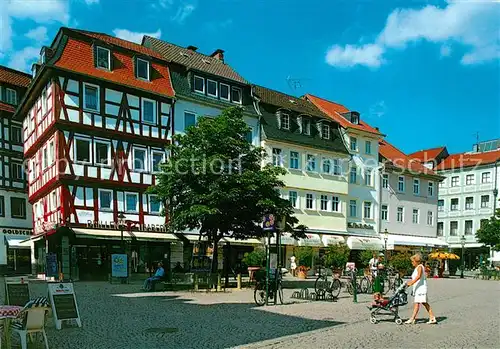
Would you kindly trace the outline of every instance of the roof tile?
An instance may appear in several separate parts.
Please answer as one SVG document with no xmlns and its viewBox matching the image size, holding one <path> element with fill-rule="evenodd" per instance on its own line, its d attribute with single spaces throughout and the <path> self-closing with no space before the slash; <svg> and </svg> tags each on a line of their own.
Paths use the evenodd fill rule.
<svg viewBox="0 0 500 349">
<path fill-rule="evenodd" d="M 426 162 L 435 160 L 436 158 L 445 148 L 443 145 L 442 147 L 438 147 L 419 151 L 409 154 L 409 157 L 416 159 L 422 162 Z"/>
<path fill-rule="evenodd" d="M 379 154 L 386 159 L 390 161 L 393 166 L 409 171 L 413 173 L 431 175 L 436 175 L 436 173 L 422 165 L 420 161 L 416 159 L 412 159 L 400 150 L 385 140 L 379 140 Z"/>
<path fill-rule="evenodd" d="M 321 111 L 308 101 L 301 98 L 298 98 L 287 94 L 263 87 L 259 86 L 255 86 L 255 95 L 260 99 L 262 103 L 273 105 L 288 109 L 296 112 L 310 115 L 328 119 L 328 116 Z"/>
<path fill-rule="evenodd" d="M 16 112 L 15 111 L 15 107 L 9 104 L 8 104 L 1 102 L 0 103 L 0 111 L 4 111 L 12 113 Z"/>
<path fill-rule="evenodd" d="M 462 153 L 454 154 L 450 155 L 442 161 L 436 166 L 435 170 L 439 171 L 442 170 L 457 169 L 465 167 L 470 167 L 491 164 L 500 161 L 500 149 L 486 152 L 472 153 Z"/>
<path fill-rule="evenodd" d="M 8 83 L 17 86 L 27 88 L 31 81 L 31 77 L 27 74 L 4 66 L 0 66 L 0 82 L 4 83 Z"/>
</svg>

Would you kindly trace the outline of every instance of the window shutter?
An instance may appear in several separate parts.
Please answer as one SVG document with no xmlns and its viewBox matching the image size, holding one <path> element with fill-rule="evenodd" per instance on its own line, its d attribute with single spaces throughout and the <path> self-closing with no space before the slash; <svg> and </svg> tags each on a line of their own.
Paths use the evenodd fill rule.
<svg viewBox="0 0 500 349">
<path fill-rule="evenodd" d="M 95 41 L 94 41 L 92 46 L 93 50 L 93 57 L 94 67 L 97 67 L 97 46 Z"/>
<path fill-rule="evenodd" d="M 317 133 L 321 136 L 319 137 L 322 137 L 322 131 L 321 133 L 322 129 L 321 131 L 322 125 L 322 121 L 320 120 L 321 121 L 317 121 L 316 124 L 316 129 Z"/>
<path fill-rule="evenodd" d="M 137 69 L 137 56 L 133 56 L 133 67 L 134 75 L 137 79 L 138 78 Z"/>
<path fill-rule="evenodd" d="M 277 121 L 278 129 L 281 129 L 281 118 L 282 114 L 281 111 L 277 111 L 276 113 Z"/>
<path fill-rule="evenodd" d="M 302 116 L 297 116 L 296 120 L 297 124 L 297 128 L 300 134 L 301 133 L 302 135 L 303 131 L 303 120 Z"/>
</svg>

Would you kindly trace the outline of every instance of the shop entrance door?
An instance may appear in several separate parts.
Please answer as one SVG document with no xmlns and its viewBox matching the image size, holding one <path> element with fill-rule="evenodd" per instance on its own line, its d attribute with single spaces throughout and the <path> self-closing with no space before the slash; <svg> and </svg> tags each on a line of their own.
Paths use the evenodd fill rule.
<svg viewBox="0 0 500 349">
<path fill-rule="evenodd" d="M 110 260 L 108 250 L 106 246 L 75 246 L 76 248 L 77 259 L 80 280 L 101 280 L 103 281 L 108 279 L 108 274 L 109 270 L 108 265 Z"/>
</svg>

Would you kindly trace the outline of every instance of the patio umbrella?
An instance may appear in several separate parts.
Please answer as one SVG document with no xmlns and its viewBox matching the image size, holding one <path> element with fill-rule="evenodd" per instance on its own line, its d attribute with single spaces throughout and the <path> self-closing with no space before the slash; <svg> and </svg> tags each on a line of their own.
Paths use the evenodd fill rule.
<svg viewBox="0 0 500 349">
<path fill-rule="evenodd" d="M 437 251 L 429 254 L 429 258 L 434 259 L 438 259 L 442 260 L 449 259 L 457 260 L 461 258 L 457 255 L 452 253 L 445 252 L 441 252 Z"/>
<path fill-rule="evenodd" d="M 447 259 L 453 260 L 457 260 L 461 258 L 457 255 L 453 253 L 448 253 L 448 257 Z"/>
</svg>

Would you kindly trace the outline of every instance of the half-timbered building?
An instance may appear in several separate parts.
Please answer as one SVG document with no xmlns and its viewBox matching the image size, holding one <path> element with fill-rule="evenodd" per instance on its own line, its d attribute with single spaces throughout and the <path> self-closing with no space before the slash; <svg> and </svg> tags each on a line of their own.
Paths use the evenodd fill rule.
<svg viewBox="0 0 500 349">
<path fill-rule="evenodd" d="M 111 254 L 123 250 L 122 239 L 131 259 L 132 271 L 146 271 L 150 262 L 163 260 L 167 268 L 171 261 L 171 244 L 175 245 L 176 237 L 166 232 L 165 220 L 169 218 L 161 215 L 162 205 L 153 195 L 147 193 L 147 188 L 155 183 L 155 173 L 166 157 L 165 146 L 169 141 L 174 92 L 167 63 L 161 55 L 148 48 L 104 34 L 66 28 L 62 28 L 50 46 L 42 48 L 39 62 L 33 66 L 34 79 L 16 114 L 17 120 L 23 120 L 24 152 L 28 164 L 29 202 L 33 204 L 35 253 L 39 272 L 44 272 L 45 253 L 57 253 L 60 271 L 74 279 L 108 277 Z"/>
<path fill-rule="evenodd" d="M 32 221 L 32 209 L 28 202 L 27 187 L 24 168 L 23 153 L 22 122 L 12 118 L 18 104 L 30 83 L 31 77 L 26 74 L 0 65 L 0 270 L 3 274 L 18 273 L 26 273 L 31 271 L 29 245 L 21 242 L 31 235 Z"/>
</svg>

